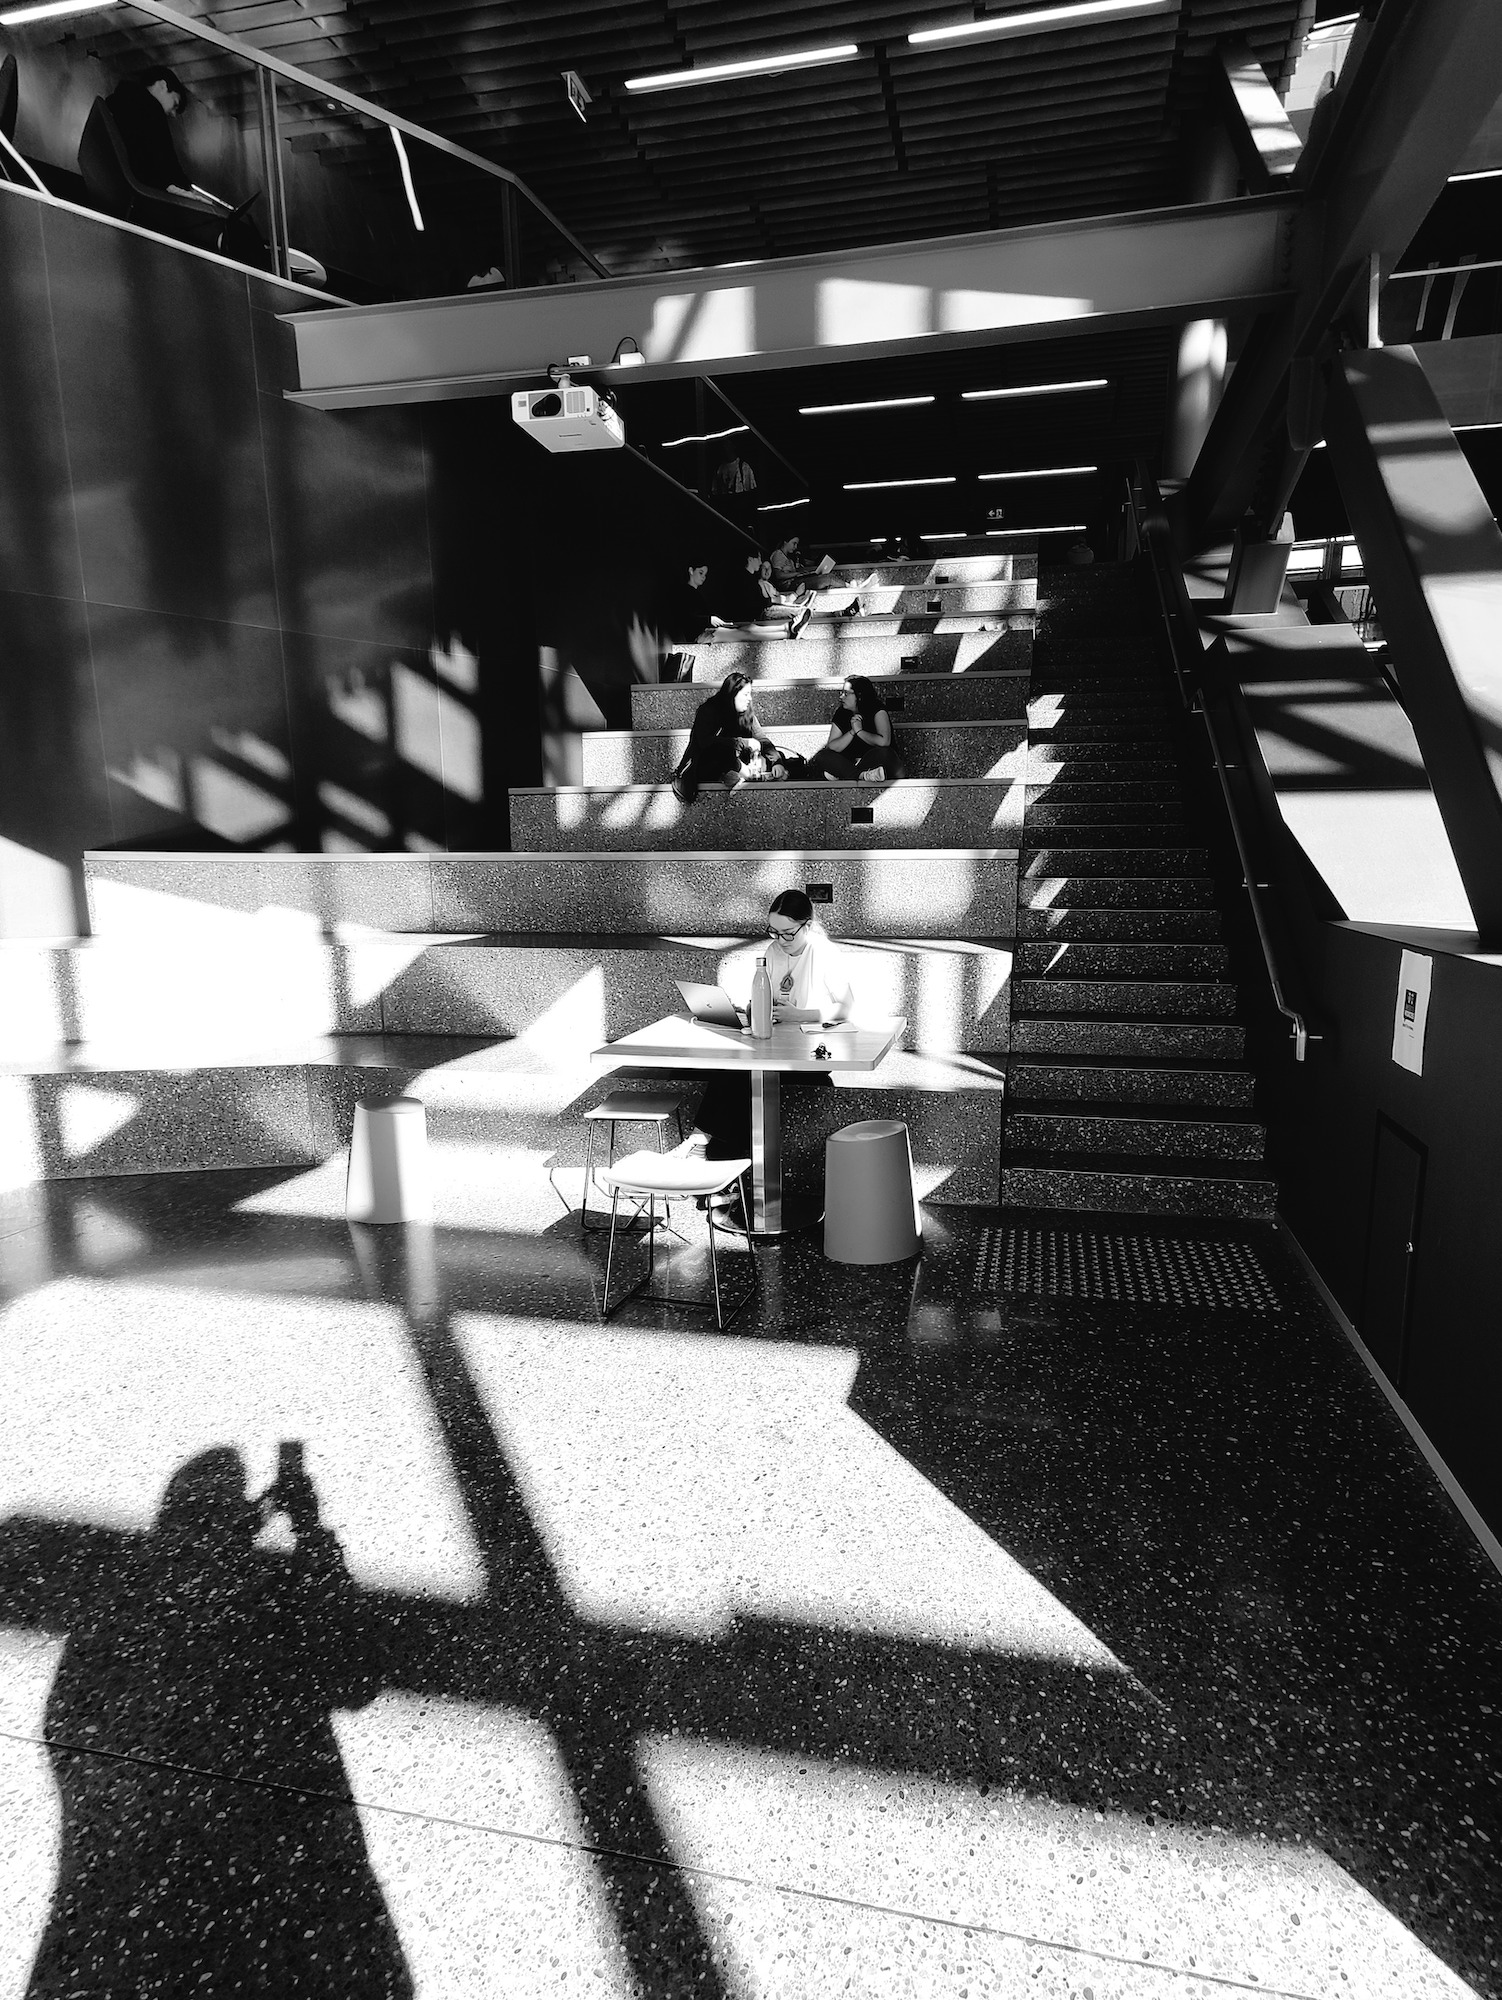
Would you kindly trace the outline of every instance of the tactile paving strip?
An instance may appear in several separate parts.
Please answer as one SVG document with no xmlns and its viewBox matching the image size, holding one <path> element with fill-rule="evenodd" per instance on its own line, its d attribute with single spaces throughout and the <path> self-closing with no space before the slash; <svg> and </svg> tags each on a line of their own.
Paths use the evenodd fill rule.
<svg viewBox="0 0 1502 2000">
<path fill-rule="evenodd" d="M 985 1228 L 974 1269 L 974 1290 L 1036 1297 L 1239 1310 L 1281 1311 L 1281 1302 L 1254 1247 L 1235 1240 L 1196 1240 L 1110 1230 L 1059 1229 L 1044 1227 Z"/>
</svg>

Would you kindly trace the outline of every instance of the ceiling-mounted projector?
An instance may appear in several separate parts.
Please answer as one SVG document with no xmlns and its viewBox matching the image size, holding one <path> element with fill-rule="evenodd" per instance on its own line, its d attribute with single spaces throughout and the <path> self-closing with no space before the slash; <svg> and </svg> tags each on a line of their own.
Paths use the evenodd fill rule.
<svg viewBox="0 0 1502 2000">
<path fill-rule="evenodd" d="M 514 392 L 512 400 L 513 419 L 549 451 L 563 453 L 618 449 L 625 445 L 625 424 L 611 401 L 590 387 L 563 382 L 544 390 Z"/>
</svg>

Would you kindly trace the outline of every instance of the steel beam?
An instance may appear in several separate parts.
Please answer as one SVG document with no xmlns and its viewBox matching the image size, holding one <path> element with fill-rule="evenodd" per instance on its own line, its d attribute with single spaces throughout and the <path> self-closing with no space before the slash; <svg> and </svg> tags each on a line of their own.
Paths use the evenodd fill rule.
<svg viewBox="0 0 1502 2000">
<path fill-rule="evenodd" d="M 1373 586 L 1392 662 L 1479 931 L 1488 944 L 1502 944 L 1502 660 L 1496 637 L 1502 626 L 1502 535 L 1413 348 L 1348 352 L 1333 372 L 1327 412 L 1328 442 L 1333 465 Z"/>
<path fill-rule="evenodd" d="M 1450 426 L 1502 426 L 1502 335 L 1492 334 L 1416 344 L 1415 351 Z"/>
<path fill-rule="evenodd" d="M 601 380 L 722 374 L 1038 337 L 1045 333 L 1209 317 L 1269 307 L 1285 296 L 1292 201 L 1269 198 L 979 234 L 849 252 L 517 291 L 290 315 L 300 374 L 293 398 L 327 408 L 490 395 L 545 376 L 548 365 L 587 352 Z M 647 361 L 626 373 L 607 367 L 620 342 L 629 335 Z"/>
<path fill-rule="evenodd" d="M 1308 150 L 1294 181 L 1307 187 L 1312 204 L 1299 223 L 1294 280 L 1299 295 L 1293 307 L 1264 320 L 1247 343 L 1182 497 L 1175 524 L 1180 548 L 1199 547 L 1227 537 L 1252 502 L 1267 458 L 1287 448 L 1284 424 L 1289 370 L 1294 356 L 1316 354 L 1377 258 L 1391 270 L 1502 94 L 1502 33 L 1498 32 L 1497 0 L 1386 0 L 1353 76 L 1341 79 L 1340 102 L 1311 161 Z M 1286 497 L 1274 466 L 1264 512 L 1279 512 Z"/>
</svg>

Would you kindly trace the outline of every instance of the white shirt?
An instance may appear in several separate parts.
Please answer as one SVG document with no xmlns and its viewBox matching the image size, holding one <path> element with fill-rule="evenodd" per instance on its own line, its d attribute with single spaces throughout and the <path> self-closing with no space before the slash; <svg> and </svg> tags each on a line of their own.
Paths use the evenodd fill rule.
<svg viewBox="0 0 1502 2000">
<path fill-rule="evenodd" d="M 802 950 L 794 956 L 775 940 L 768 940 L 766 959 L 774 1006 L 787 1006 L 817 1011 L 821 1021 L 852 1014 L 855 999 L 841 953 L 821 928 L 811 923 Z"/>
</svg>

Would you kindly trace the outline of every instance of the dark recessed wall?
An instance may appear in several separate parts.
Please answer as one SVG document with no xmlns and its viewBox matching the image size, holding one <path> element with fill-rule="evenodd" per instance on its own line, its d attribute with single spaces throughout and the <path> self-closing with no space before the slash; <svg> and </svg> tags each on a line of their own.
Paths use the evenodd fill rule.
<svg viewBox="0 0 1502 2000">
<path fill-rule="evenodd" d="M 505 848 L 508 784 L 539 782 L 538 647 L 545 644 L 619 704 L 631 675 L 629 636 L 703 537 L 729 532 L 628 453 L 553 460 L 511 425 L 504 401 L 329 414 L 287 403 L 290 336 L 275 316 L 302 298 L 275 283 L 8 188 L 0 191 L 0 807 L 0 936 L 70 933 L 84 925 L 78 859 L 87 847 Z"/>
</svg>

